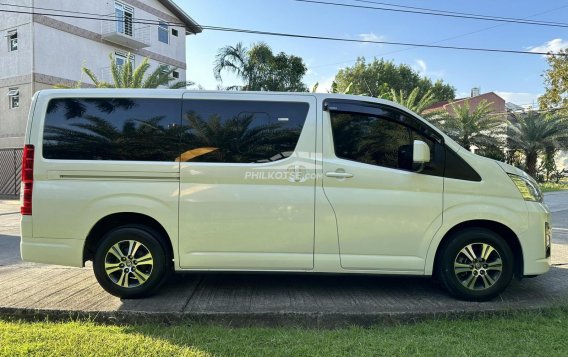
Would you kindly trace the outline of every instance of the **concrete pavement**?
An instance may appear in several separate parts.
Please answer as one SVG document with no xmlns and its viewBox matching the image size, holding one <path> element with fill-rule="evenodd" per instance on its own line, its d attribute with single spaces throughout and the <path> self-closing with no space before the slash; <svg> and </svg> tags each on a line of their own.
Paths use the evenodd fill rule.
<svg viewBox="0 0 568 357">
<path fill-rule="evenodd" d="M 82 269 L 24 263 L 19 259 L 18 202 L 0 201 L 0 314 L 24 317 L 68 317 L 72 315 L 88 315 L 102 320 L 110 318 L 133 320 L 155 319 L 166 320 L 186 319 L 212 321 L 237 325 L 267 325 L 296 324 L 312 326 L 342 326 L 351 324 L 364 325 L 384 321 L 464 314 L 479 314 L 516 309 L 535 309 L 568 303 L 568 192 L 546 194 L 546 200 L 553 211 L 553 269 L 543 276 L 512 283 L 502 296 L 494 301 L 483 303 L 462 302 L 449 297 L 439 286 L 427 278 L 413 277 L 385 277 L 348 275 L 338 276 L 287 274 L 175 274 L 156 296 L 139 300 L 121 300 L 108 294 L 98 286 L 90 267 Z"/>
</svg>

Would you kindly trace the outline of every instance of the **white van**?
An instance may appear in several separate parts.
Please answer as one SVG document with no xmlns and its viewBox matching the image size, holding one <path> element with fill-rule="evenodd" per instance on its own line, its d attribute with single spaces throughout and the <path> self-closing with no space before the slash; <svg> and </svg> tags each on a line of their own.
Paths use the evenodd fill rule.
<svg viewBox="0 0 568 357">
<path fill-rule="evenodd" d="M 471 154 L 419 116 L 392 102 L 359 96 L 301 93 L 197 92 L 170 90 L 78 90 L 46 90 L 35 94 L 26 133 L 22 187 L 21 255 L 25 261 L 81 267 L 91 259 L 98 282 L 111 294 L 126 298 L 144 297 L 157 290 L 169 271 L 242 271 L 379 274 L 436 276 L 453 296 L 463 299 L 488 300 L 502 292 L 512 279 L 545 273 L 550 267 L 550 215 L 535 181 L 516 167 Z"/>
</svg>

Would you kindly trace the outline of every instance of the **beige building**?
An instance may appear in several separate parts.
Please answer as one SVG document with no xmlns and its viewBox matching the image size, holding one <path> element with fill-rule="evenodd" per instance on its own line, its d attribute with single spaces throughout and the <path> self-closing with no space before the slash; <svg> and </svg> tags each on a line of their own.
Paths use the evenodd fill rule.
<svg viewBox="0 0 568 357">
<path fill-rule="evenodd" d="M 186 55 L 185 36 L 200 33 L 202 28 L 171 0 L 102 0 L 82 1 L 60 0 L 20 0 L 8 2 L 15 5 L 0 5 L 0 149 L 22 147 L 28 113 L 33 94 L 38 90 L 52 87 L 57 84 L 72 85 L 79 81 L 88 86 L 92 82 L 80 71 L 83 65 L 91 69 L 102 80 L 111 81 L 108 55 L 114 53 L 119 63 L 133 60 L 135 67 L 145 57 L 149 57 L 152 70 L 163 64 L 175 68 L 174 76 L 177 80 L 186 81 Z"/>
</svg>

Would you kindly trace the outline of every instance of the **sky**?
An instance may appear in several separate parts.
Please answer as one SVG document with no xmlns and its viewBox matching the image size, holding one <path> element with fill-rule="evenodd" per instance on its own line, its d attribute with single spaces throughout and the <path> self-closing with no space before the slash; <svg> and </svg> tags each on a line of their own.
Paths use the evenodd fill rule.
<svg viewBox="0 0 568 357">
<path fill-rule="evenodd" d="M 536 51 L 554 51 L 568 47 L 568 28 L 517 24 L 380 11 L 365 9 L 339 7 L 285 0 L 176 0 L 177 4 L 201 25 L 357 39 L 414 43 Z M 216 53 L 220 48 L 241 42 L 246 46 L 262 41 L 268 44 L 273 50 L 302 57 L 308 68 L 304 81 L 310 88 L 318 81 L 320 93 L 328 90 L 338 70 L 353 65 L 358 57 L 383 58 L 408 65 L 433 80 L 441 79 L 454 86 L 458 97 L 469 96 L 472 87 L 480 87 L 482 93 L 494 91 L 508 101 L 521 105 L 532 104 L 544 92 L 543 73 L 548 67 L 545 56 L 537 55 L 473 52 L 376 44 L 345 43 L 205 30 L 196 36 L 187 36 L 188 79 L 207 89 L 216 89 L 218 84 L 213 75 L 213 65 Z M 556 22 L 565 22 L 568 17 L 568 2 L 552 0 L 542 1 L 526 0 L 506 1 L 484 0 L 471 1 L 457 0 L 424 1 L 412 0 L 376 0 L 386 3 L 451 11 Z M 238 79 L 225 73 L 222 83 L 225 86 L 240 84 Z M 346 0 L 325 0 L 331 2 L 375 6 L 382 6 Z"/>
</svg>

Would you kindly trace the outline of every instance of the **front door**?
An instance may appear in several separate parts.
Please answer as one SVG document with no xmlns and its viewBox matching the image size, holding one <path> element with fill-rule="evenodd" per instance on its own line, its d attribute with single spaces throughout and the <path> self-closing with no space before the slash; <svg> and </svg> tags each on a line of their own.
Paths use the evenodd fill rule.
<svg viewBox="0 0 568 357">
<path fill-rule="evenodd" d="M 180 175 L 179 252 L 181 268 L 198 269 L 306 270 L 313 269 L 314 224 L 316 99 L 308 95 L 269 95 L 228 93 L 212 98 L 208 94 L 188 93 L 183 98 L 183 131 Z"/>
<path fill-rule="evenodd" d="M 443 195 L 443 146 L 440 139 L 423 123 L 398 109 L 376 105 L 364 106 L 339 101 L 328 105 L 329 110 L 324 113 L 324 140 L 323 181 L 325 193 L 336 214 L 341 265 L 344 269 L 363 270 L 377 270 L 385 272 L 417 274 L 423 271 L 426 254 L 430 240 L 442 223 Z M 432 163 L 417 168 L 412 163 L 412 144 L 415 139 L 427 142 L 431 149 Z"/>
</svg>

